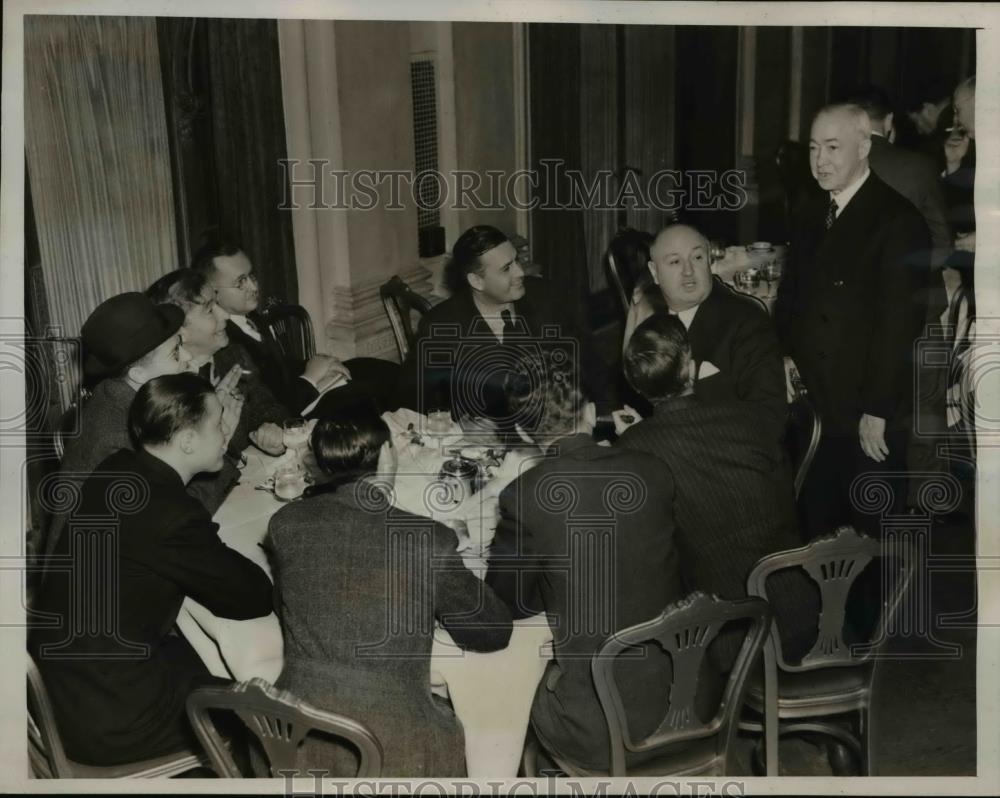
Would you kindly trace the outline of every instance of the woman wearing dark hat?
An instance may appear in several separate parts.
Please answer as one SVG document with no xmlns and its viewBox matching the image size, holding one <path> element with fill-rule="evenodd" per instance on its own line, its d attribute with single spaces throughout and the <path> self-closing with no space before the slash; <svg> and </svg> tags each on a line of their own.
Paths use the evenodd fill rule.
<svg viewBox="0 0 1000 798">
<path fill-rule="evenodd" d="M 97 307 L 86 320 L 81 330 L 85 379 L 95 388 L 80 412 L 77 434 L 68 437 L 60 469 L 61 476 L 77 485 L 106 458 L 120 449 L 132 449 L 127 426 L 128 410 L 139 388 L 154 377 L 182 372 L 190 358 L 181 345 L 179 331 L 184 319 L 184 311 L 172 305 L 156 305 L 143 294 L 132 292 L 110 298 Z M 197 478 L 192 483 L 191 492 L 199 498 L 210 513 L 214 513 L 238 477 L 236 465 L 228 461 L 221 474 Z M 73 508 L 53 515 L 45 546 L 45 554 L 51 554 Z M 235 429 L 242 400 L 220 391 L 220 398 L 225 400 L 229 429 Z M 59 496 L 61 479 L 48 483 L 47 493 L 39 498 L 45 507 L 47 496 Z M 231 390 L 240 377 L 238 372 L 226 376 L 223 391 Z"/>
<path fill-rule="evenodd" d="M 126 421 L 137 448 L 120 450 L 104 460 L 82 484 L 81 514 L 108 519 L 102 527 L 75 529 L 60 540 L 57 551 L 74 570 L 50 574 L 35 607 L 62 619 L 62 624 L 33 630 L 29 644 L 45 680 L 62 740 L 69 757 L 86 765 L 115 765 L 177 752 L 196 746 L 186 718 L 185 703 L 191 689 L 213 679 L 187 640 L 171 633 L 184 597 L 190 596 L 218 616 L 242 620 L 266 616 L 272 611 L 271 581 L 260 567 L 223 543 L 207 510 L 184 489 L 197 472 L 217 472 L 223 465 L 227 434 L 222 406 L 210 385 L 193 373 L 158 376 L 138 389 Z"/>
</svg>

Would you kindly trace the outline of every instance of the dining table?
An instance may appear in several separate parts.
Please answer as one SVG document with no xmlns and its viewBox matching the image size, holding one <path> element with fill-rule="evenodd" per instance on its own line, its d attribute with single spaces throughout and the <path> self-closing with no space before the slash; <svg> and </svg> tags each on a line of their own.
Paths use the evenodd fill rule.
<svg viewBox="0 0 1000 798">
<path fill-rule="evenodd" d="M 550 627 L 544 614 L 516 621 L 509 644 L 504 650 L 486 653 L 462 650 L 439 625 L 435 631 L 430 663 L 432 691 L 449 699 L 464 729 L 467 772 L 470 777 L 516 777 L 535 691 L 552 656 Z M 536 460 L 531 450 L 509 450 L 478 491 L 459 497 L 440 477 L 442 464 L 467 447 L 487 448 L 481 436 L 472 440 L 456 425 L 437 435 L 428 432 L 427 418 L 406 409 L 383 415 L 390 429 L 398 459 L 390 501 L 400 509 L 434 518 L 456 531 L 456 548 L 468 568 L 481 579 L 485 577 L 490 545 L 497 521 L 497 496 L 501 488 Z M 276 614 L 250 621 L 220 618 L 189 597 L 185 598 L 176 624 L 213 675 L 242 682 L 258 676 L 273 684 L 283 667 L 282 631 Z M 258 564 L 270 576 L 270 564 L 262 545 L 270 518 L 284 503 L 263 487 L 280 460 L 251 447 L 246 452 L 240 480 L 214 516 L 221 541 Z"/>
</svg>

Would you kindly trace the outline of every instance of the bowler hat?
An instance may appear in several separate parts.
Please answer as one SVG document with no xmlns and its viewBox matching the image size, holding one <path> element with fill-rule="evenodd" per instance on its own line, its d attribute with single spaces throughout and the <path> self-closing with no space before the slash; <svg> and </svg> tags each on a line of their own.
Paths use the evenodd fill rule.
<svg viewBox="0 0 1000 798">
<path fill-rule="evenodd" d="M 177 332 L 183 323 L 186 314 L 174 305 L 157 305 L 142 293 L 130 292 L 112 297 L 97 307 L 83 324 L 81 335 L 85 353 L 84 370 L 88 377 L 104 377 L 113 375 L 151 351 Z"/>
</svg>

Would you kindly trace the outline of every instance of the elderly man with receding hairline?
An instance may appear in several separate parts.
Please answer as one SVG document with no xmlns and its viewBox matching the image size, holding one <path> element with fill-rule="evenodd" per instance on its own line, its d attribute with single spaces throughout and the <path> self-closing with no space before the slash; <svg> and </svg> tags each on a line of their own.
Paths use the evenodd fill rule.
<svg viewBox="0 0 1000 798">
<path fill-rule="evenodd" d="M 845 522 L 877 535 L 879 522 L 851 501 L 851 485 L 857 477 L 869 472 L 903 471 L 913 406 L 913 352 L 924 322 L 928 273 L 929 232 L 917 209 L 870 170 L 871 126 L 868 114 L 856 105 L 836 105 L 823 108 L 813 120 L 810 142 L 810 163 L 813 176 L 825 193 L 803 205 L 794 225 L 789 255 L 774 311 L 785 352 L 794 361 L 822 419 L 823 433 L 815 459 L 800 496 L 805 532 L 810 537 L 826 534 Z M 893 485 L 898 501 L 906 499 L 901 485 Z"/>
</svg>

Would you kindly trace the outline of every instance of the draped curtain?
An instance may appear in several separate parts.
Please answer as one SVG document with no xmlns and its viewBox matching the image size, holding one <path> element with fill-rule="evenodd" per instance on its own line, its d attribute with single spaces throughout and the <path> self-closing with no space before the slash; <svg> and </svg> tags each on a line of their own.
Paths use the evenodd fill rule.
<svg viewBox="0 0 1000 798">
<path fill-rule="evenodd" d="M 204 19 L 207 50 L 207 91 L 211 117 L 219 228 L 239 238 L 256 271 L 264 295 L 298 303 L 298 292 L 291 213 L 280 210 L 287 182 L 278 161 L 287 157 L 277 25 L 276 20 L 262 19 Z"/>
<path fill-rule="evenodd" d="M 618 81 L 616 27 L 611 25 L 580 25 L 581 57 L 580 115 L 582 122 L 580 133 L 581 158 L 584 182 L 588 186 L 592 186 L 599 171 L 616 173 L 614 178 L 604 182 L 610 191 L 603 197 L 603 188 L 596 196 L 612 205 L 618 193 L 620 183 L 619 132 L 620 120 L 617 85 Z M 592 295 L 608 286 L 604 263 L 604 255 L 617 229 L 617 211 L 583 207 L 582 212 L 589 277 L 589 290 Z"/>
<path fill-rule="evenodd" d="M 569 181 L 564 172 L 558 175 L 551 167 L 543 169 L 542 160 L 559 159 L 563 170 L 581 170 L 580 36 L 579 25 L 533 23 L 528 26 L 529 50 L 531 167 L 539 177 L 537 194 L 554 204 L 557 197 L 564 203 L 569 195 Z M 579 208 L 536 208 L 532 212 L 533 259 L 545 265 L 546 274 L 565 299 L 568 319 L 582 334 L 588 330 L 587 301 L 589 290 L 588 257 L 585 244 L 583 213 Z"/>
<path fill-rule="evenodd" d="M 43 277 L 52 323 L 60 326 L 64 336 L 77 336 L 84 320 L 100 302 L 120 292 L 144 290 L 155 278 L 178 266 L 167 136 L 154 19 L 133 17 L 25 16 L 25 136 L 27 161 Z"/>
</svg>

